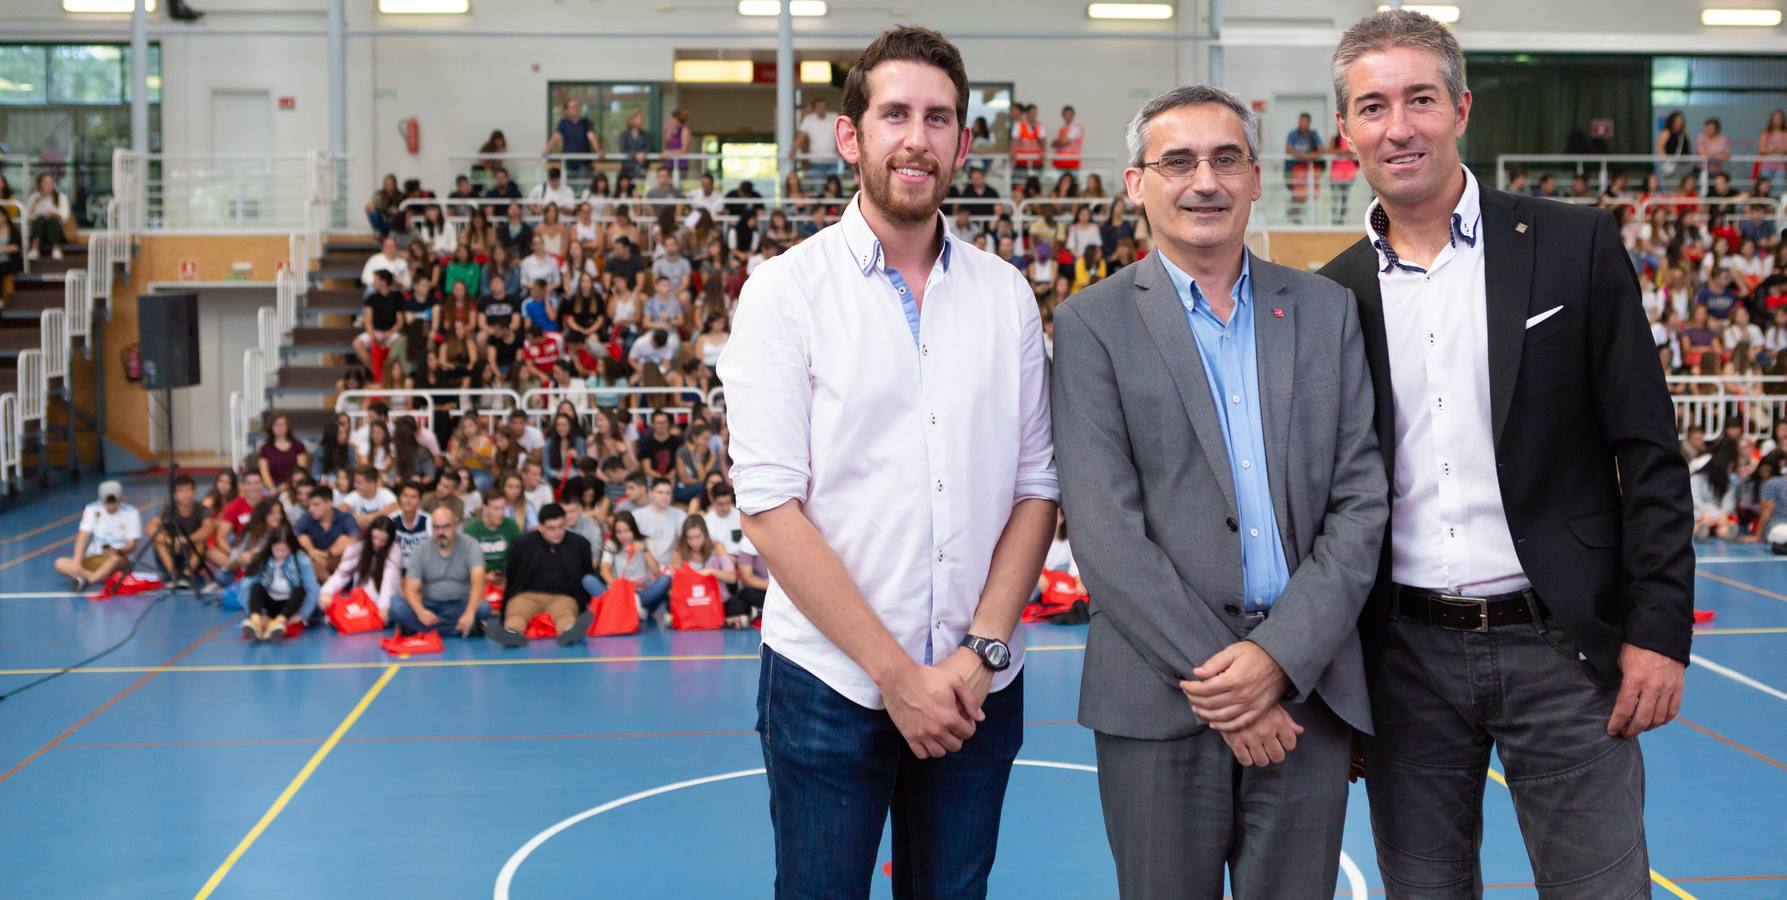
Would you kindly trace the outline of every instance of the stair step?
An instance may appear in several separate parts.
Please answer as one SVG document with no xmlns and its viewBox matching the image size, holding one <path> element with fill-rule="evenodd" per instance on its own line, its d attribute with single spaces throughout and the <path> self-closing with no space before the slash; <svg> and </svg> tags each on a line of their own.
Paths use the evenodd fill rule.
<svg viewBox="0 0 1787 900">
<path fill-rule="evenodd" d="M 322 314 L 354 314 L 359 312 L 364 302 L 364 294 L 361 290 L 349 289 L 312 289 L 306 292 L 302 309 Z"/>
<path fill-rule="evenodd" d="M 8 302 L 2 314 L 7 318 L 16 318 L 39 319 L 45 311 L 53 309 L 64 309 L 66 300 L 64 293 L 59 287 L 53 291 L 47 290 L 17 291 Z"/>
<path fill-rule="evenodd" d="M 354 340 L 363 331 L 352 327 L 306 326 L 298 326 L 293 329 L 288 349 L 312 351 L 326 349 L 350 348 Z"/>
<path fill-rule="evenodd" d="M 358 254 L 363 258 L 378 253 L 382 248 L 382 241 L 368 239 L 359 241 L 341 240 L 329 240 L 324 243 L 324 255 L 339 255 Z"/>
<path fill-rule="evenodd" d="M 39 348 L 42 341 L 38 326 L 24 327 L 0 328 L 0 358 L 16 358 L 21 351 Z"/>
<path fill-rule="evenodd" d="M 278 385 L 274 390 L 279 391 L 332 392 L 335 388 L 335 384 L 344 374 L 341 366 L 291 366 L 282 366 L 277 376 Z"/>
</svg>

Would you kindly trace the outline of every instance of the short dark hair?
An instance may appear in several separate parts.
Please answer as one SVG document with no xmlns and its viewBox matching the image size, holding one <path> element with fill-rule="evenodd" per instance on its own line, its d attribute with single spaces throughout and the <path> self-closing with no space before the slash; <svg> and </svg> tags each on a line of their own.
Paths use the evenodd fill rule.
<svg viewBox="0 0 1787 900">
<path fill-rule="evenodd" d="M 182 473 L 175 476 L 172 482 L 173 487 L 177 489 L 181 487 L 192 487 L 196 489 L 196 483 L 191 476 Z"/>
<path fill-rule="evenodd" d="M 960 51 L 937 31 L 923 27 L 900 26 L 886 30 L 866 48 L 847 75 L 844 87 L 843 113 L 859 128 L 870 103 L 868 78 L 873 69 L 882 62 L 904 60 L 921 62 L 943 70 L 950 78 L 956 90 L 956 105 L 957 127 L 963 127 L 967 120 L 969 85 Z"/>
<path fill-rule="evenodd" d="M 735 492 L 731 485 L 725 483 L 721 483 L 713 486 L 709 491 L 710 500 L 717 500 L 723 498 L 735 498 Z"/>
<path fill-rule="evenodd" d="M 420 485 L 413 481 L 403 481 L 398 488 L 398 493 L 400 496 L 406 492 L 415 492 L 420 497 L 423 492 Z"/>
<path fill-rule="evenodd" d="M 370 465 L 362 465 L 355 468 L 353 473 L 356 478 L 363 478 L 375 484 L 379 481 L 379 474 L 376 468 Z"/>
<path fill-rule="evenodd" d="M 652 479 L 651 485 L 651 489 L 655 491 L 660 486 L 674 488 L 674 484 L 667 478 L 661 478 Z"/>
<path fill-rule="evenodd" d="M 368 411 L 381 417 L 388 417 L 390 410 L 389 405 L 385 402 L 381 400 L 377 400 L 368 405 Z"/>
<path fill-rule="evenodd" d="M 547 503 L 541 507 L 536 515 L 537 521 L 542 524 L 551 521 L 565 518 L 565 509 L 558 503 Z"/>
<path fill-rule="evenodd" d="M 625 484 L 630 485 L 648 486 L 650 482 L 647 476 L 641 471 L 633 471 L 628 474 L 625 480 Z"/>
<path fill-rule="evenodd" d="M 318 485 L 314 486 L 310 499 L 321 499 L 333 504 L 334 494 L 332 489 L 326 485 Z"/>
</svg>

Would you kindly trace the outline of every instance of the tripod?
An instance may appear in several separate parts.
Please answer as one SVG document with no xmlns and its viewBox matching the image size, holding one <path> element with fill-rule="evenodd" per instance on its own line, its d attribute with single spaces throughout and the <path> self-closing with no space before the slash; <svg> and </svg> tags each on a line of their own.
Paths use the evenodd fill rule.
<svg viewBox="0 0 1787 900">
<path fill-rule="evenodd" d="M 170 556 L 179 560 L 181 548 L 199 563 L 194 573 L 204 578 L 214 579 L 215 575 L 202 549 L 195 544 L 180 518 L 175 499 L 175 484 L 178 468 L 175 455 L 172 398 L 172 387 L 168 380 L 161 377 L 153 360 L 144 359 L 144 380 L 151 384 L 159 384 L 162 393 L 164 434 L 163 449 L 168 481 L 166 495 L 159 518 L 159 530 L 168 530 L 172 546 Z M 168 572 L 169 580 L 164 592 L 171 597 L 175 592 L 173 586 L 183 573 Z M 207 600 L 200 592 L 199 585 L 195 581 L 188 588 L 195 600 Z M 154 547 L 157 534 L 151 533 L 139 553 Z M 138 560 L 132 559 L 133 568 Z"/>
</svg>

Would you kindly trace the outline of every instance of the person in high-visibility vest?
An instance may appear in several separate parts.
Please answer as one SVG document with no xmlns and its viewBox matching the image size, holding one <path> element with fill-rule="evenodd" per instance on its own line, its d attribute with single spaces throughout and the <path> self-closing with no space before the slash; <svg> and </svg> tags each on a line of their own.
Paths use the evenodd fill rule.
<svg viewBox="0 0 1787 900">
<path fill-rule="evenodd" d="M 1028 171 L 1041 167 L 1043 160 L 1043 150 L 1041 129 L 1037 119 L 1037 108 L 1035 104 L 1027 104 L 1019 108 L 1019 116 L 1014 125 L 1014 136 L 1012 144 L 1012 151 L 1014 168 Z"/>
<path fill-rule="evenodd" d="M 1054 152 L 1053 167 L 1059 170 L 1076 170 L 1080 168 L 1084 136 L 1084 127 L 1076 121 L 1074 108 L 1070 105 L 1062 108 L 1062 124 L 1049 146 Z"/>
</svg>

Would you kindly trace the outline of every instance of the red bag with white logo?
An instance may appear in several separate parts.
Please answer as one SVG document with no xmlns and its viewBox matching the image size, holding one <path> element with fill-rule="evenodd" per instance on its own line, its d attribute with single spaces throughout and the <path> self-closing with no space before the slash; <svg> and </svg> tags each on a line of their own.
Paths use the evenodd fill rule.
<svg viewBox="0 0 1787 900">
<path fill-rule="evenodd" d="M 724 603 L 717 578 L 711 575 L 700 575 L 691 567 L 684 565 L 673 572 L 669 602 L 672 628 L 678 630 L 714 630 L 724 627 Z"/>
<path fill-rule="evenodd" d="M 637 589 L 632 582 L 622 579 L 600 596 L 592 599 L 594 619 L 587 633 L 590 637 L 625 635 L 638 633 L 640 623 L 638 613 Z"/>
<path fill-rule="evenodd" d="M 405 636 L 386 638 L 380 642 L 380 647 L 391 655 L 410 655 L 426 653 L 439 653 L 444 651 L 444 643 L 438 632 L 433 630 Z"/>
<path fill-rule="evenodd" d="M 119 572 L 108 578 L 99 592 L 87 596 L 89 600 L 108 600 L 116 597 L 127 596 L 158 591 L 164 588 L 165 584 L 157 575 L 139 575 L 123 572 Z"/>
<path fill-rule="evenodd" d="M 331 625 L 341 634 L 356 634 L 384 630 L 384 621 L 376 604 L 363 588 L 356 587 L 349 595 L 336 598 L 327 608 L 327 617 Z"/>
<path fill-rule="evenodd" d="M 1027 622 L 1047 621 L 1072 609 L 1075 603 L 1088 601 L 1088 597 L 1076 578 L 1067 572 L 1045 569 L 1043 573 L 1047 580 L 1047 586 L 1038 602 L 1030 604 L 1022 611 L 1022 621 Z"/>
<path fill-rule="evenodd" d="M 500 614 L 503 607 L 504 597 L 504 588 L 487 581 L 484 597 L 492 612 Z"/>
</svg>

